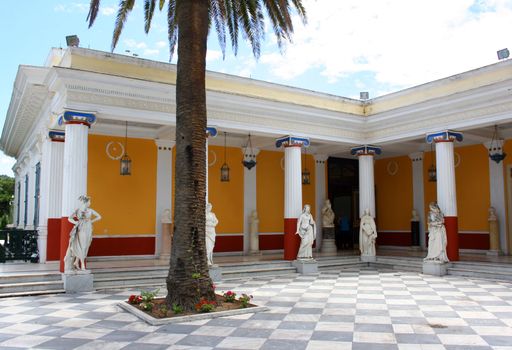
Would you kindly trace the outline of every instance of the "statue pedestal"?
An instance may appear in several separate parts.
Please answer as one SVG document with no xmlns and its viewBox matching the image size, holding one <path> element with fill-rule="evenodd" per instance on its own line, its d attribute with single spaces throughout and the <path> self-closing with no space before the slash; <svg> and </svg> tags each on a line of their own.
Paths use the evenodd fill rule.
<svg viewBox="0 0 512 350">
<path fill-rule="evenodd" d="M 62 279 L 64 284 L 64 288 L 67 293 L 73 293 L 88 292 L 93 291 L 93 275 L 90 270 L 81 270 L 77 271 L 69 271 L 62 274 Z"/>
<path fill-rule="evenodd" d="M 218 282 L 222 281 L 222 272 L 221 268 L 217 265 L 210 265 L 209 268 L 209 275 L 213 282 Z"/>
<path fill-rule="evenodd" d="M 498 250 L 488 250 L 486 253 L 487 256 L 497 256 L 501 255 L 501 252 Z"/>
<path fill-rule="evenodd" d="M 297 268 L 298 273 L 301 274 L 314 274 L 318 273 L 318 264 L 316 260 L 314 259 L 298 259 L 294 261 L 293 261 L 292 265 Z"/>
<path fill-rule="evenodd" d="M 411 246 L 416 249 L 419 249 L 420 243 L 420 222 L 418 221 L 411 221 Z"/>
<path fill-rule="evenodd" d="M 445 263 L 441 263 L 428 261 L 424 262 L 423 261 L 422 273 L 425 274 L 437 276 L 443 276 L 447 274 L 447 264 Z"/>
<path fill-rule="evenodd" d="M 335 231 L 334 233 L 335 228 L 333 227 L 323 227 L 322 230 L 322 245 L 321 249 L 322 253 L 335 253 L 337 252 L 337 248 L 335 242 Z"/>
<path fill-rule="evenodd" d="M 369 263 L 372 262 L 376 262 L 376 256 L 365 255 L 361 255 L 360 258 L 361 262 L 365 262 Z"/>
<path fill-rule="evenodd" d="M 160 260 L 164 260 L 169 261 L 170 257 L 172 242 L 172 223 L 162 223 L 162 242 L 160 256 Z"/>
</svg>

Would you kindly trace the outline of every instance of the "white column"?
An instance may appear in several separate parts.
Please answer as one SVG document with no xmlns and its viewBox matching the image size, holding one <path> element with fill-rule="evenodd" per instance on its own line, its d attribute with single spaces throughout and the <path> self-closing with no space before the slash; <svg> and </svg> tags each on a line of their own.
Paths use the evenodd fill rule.
<svg viewBox="0 0 512 350">
<path fill-rule="evenodd" d="M 436 160 L 437 182 L 437 199 L 439 207 L 445 216 L 457 216 L 456 191 L 454 157 L 454 146 L 453 142 L 436 142 Z"/>
<path fill-rule="evenodd" d="M 209 145 L 208 138 L 211 137 L 216 137 L 216 136 L 218 132 L 215 126 L 210 126 L 206 128 L 206 141 L 205 145 L 206 149 L 206 176 L 205 183 L 206 187 L 205 191 L 206 193 L 205 200 L 207 205 L 209 203 L 208 190 L 209 183 L 208 179 L 209 173 L 209 160 L 208 156 L 209 152 Z"/>
<path fill-rule="evenodd" d="M 279 148 L 283 146 L 285 151 L 284 201 L 284 260 L 292 260 L 296 259 L 300 242 L 300 238 L 296 234 L 296 222 L 302 211 L 302 180 L 301 157 L 301 150 L 302 146 L 309 147 L 309 139 L 300 137 L 290 136 L 286 136 L 276 140 L 276 147 Z"/>
<path fill-rule="evenodd" d="M 315 197 L 316 209 L 315 218 L 317 225 L 316 250 L 319 251 L 322 245 L 322 218 L 321 211 L 323 206 L 326 199 L 326 173 L 325 169 L 328 156 L 326 155 L 318 154 L 314 155 L 315 163 Z"/>
<path fill-rule="evenodd" d="M 507 232 L 505 191 L 504 169 L 503 162 L 497 163 L 489 158 L 489 170 L 490 202 L 490 206 L 495 208 L 498 219 L 500 237 L 499 241 L 500 243 L 500 250 L 506 254 L 508 254 L 508 247 L 506 237 Z M 484 145 L 488 151 L 490 146 L 488 142 Z"/>
<path fill-rule="evenodd" d="M 412 160 L 413 184 L 413 207 L 417 212 L 420 219 L 420 245 L 422 248 L 426 248 L 425 225 L 424 197 L 424 189 L 423 166 L 423 152 L 417 152 L 409 155 L 410 159 Z"/>
<path fill-rule="evenodd" d="M 44 264 L 47 260 L 48 224 L 48 218 L 61 218 L 60 204 L 62 199 L 62 170 L 63 166 L 64 136 L 64 132 L 50 131 L 47 139 L 43 140 L 41 159 L 41 167 L 40 190 L 39 207 L 38 237 L 39 262 Z"/>
<path fill-rule="evenodd" d="M 435 142 L 436 160 L 437 190 L 437 200 L 439 207 L 444 215 L 444 219 L 447 235 L 447 253 L 449 261 L 455 261 L 459 260 L 458 226 L 455 172 L 454 153 L 454 141 L 463 141 L 463 136 L 461 133 L 449 130 L 428 134 L 426 139 L 428 143 Z"/>
<path fill-rule="evenodd" d="M 25 227 L 25 212 L 26 204 L 25 206 L 26 199 L 26 195 L 25 195 L 27 187 L 26 180 L 27 170 L 24 166 L 24 168 L 22 168 L 22 174 L 20 178 L 21 185 L 20 188 L 21 189 L 20 194 L 21 192 L 20 199 L 20 218 L 18 228 L 24 229 Z"/>
<path fill-rule="evenodd" d="M 172 149 L 175 145 L 175 141 L 165 140 L 155 140 L 157 147 L 157 181 L 156 204 L 155 230 L 156 234 L 155 245 L 155 255 L 159 256 L 162 252 L 162 214 L 167 209 L 172 210 Z"/>
<path fill-rule="evenodd" d="M 22 199 L 18 198 L 20 197 L 20 193 L 18 191 L 18 187 L 20 183 L 19 167 L 14 167 L 13 170 L 15 177 L 15 181 L 14 196 L 13 203 L 12 220 L 12 224 L 16 227 L 18 226 L 16 221 L 19 221 L 18 206 L 18 201 Z"/>
<path fill-rule="evenodd" d="M 60 256 L 60 271 L 64 273 L 64 258 L 67 247 L 72 226 L 67 220 L 68 216 L 78 207 L 79 203 L 78 198 L 82 195 L 87 195 L 88 136 L 89 127 L 97 120 L 94 114 L 88 113 L 70 111 L 66 111 L 59 121 L 61 124 L 65 124 L 65 131 L 66 141 L 64 145 L 63 166 L 62 197 L 61 217 L 62 217 L 61 227 Z"/>
<path fill-rule="evenodd" d="M 63 186 L 62 211 L 61 212 L 62 217 L 68 217 L 78 206 L 78 200 L 79 196 L 87 194 L 87 172 L 88 150 L 88 132 L 89 126 L 82 124 L 66 124 L 65 130 L 66 140 L 64 149 Z"/>
<path fill-rule="evenodd" d="M 367 209 L 369 210 L 371 216 L 375 218 L 375 196 L 374 173 L 374 154 L 381 154 L 381 148 L 376 146 L 368 145 L 361 145 L 363 146 L 354 147 L 351 151 L 352 154 L 358 156 L 359 172 L 359 216 L 362 217 Z"/>
<path fill-rule="evenodd" d="M 301 172 L 302 174 L 301 165 L 301 145 L 297 146 L 290 146 L 285 148 L 285 210 L 284 214 L 285 218 L 293 218 L 297 219 L 300 215 L 302 211 L 302 185 Z"/>
<path fill-rule="evenodd" d="M 245 255 L 249 252 L 250 244 L 250 218 L 252 211 L 257 210 L 257 164 L 250 169 L 244 168 L 244 226 L 243 249 Z M 258 155 L 259 151 L 258 149 L 252 149 L 252 154 L 243 154 L 244 159 L 249 160 L 256 160 L 256 156 Z M 242 153 L 244 152 L 244 148 L 242 148 Z"/>
</svg>

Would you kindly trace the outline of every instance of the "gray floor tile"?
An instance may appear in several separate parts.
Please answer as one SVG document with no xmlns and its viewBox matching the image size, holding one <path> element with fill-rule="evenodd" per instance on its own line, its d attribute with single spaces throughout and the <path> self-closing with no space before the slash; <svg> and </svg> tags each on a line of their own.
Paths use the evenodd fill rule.
<svg viewBox="0 0 512 350">
<path fill-rule="evenodd" d="M 90 340 L 84 339 L 59 338 L 56 338 L 38 345 L 37 348 L 40 349 L 44 349 L 65 350 L 69 350 L 83 345 L 90 342 Z"/>
<path fill-rule="evenodd" d="M 311 330 L 315 329 L 316 325 L 316 322 L 308 322 L 288 321 L 282 321 L 278 327 L 280 329 L 290 329 L 301 330 L 299 329 L 306 330 Z"/>
<path fill-rule="evenodd" d="M 176 345 L 200 346 L 205 346 L 214 347 L 221 342 L 224 338 L 224 337 L 209 336 L 189 335 L 177 342 Z"/>
<path fill-rule="evenodd" d="M 346 342 L 352 342 L 353 338 L 353 333 L 351 332 L 328 331 L 314 331 L 311 337 L 311 340 L 337 341 Z"/>
<path fill-rule="evenodd" d="M 441 343 L 438 337 L 434 334 L 395 334 L 396 339 L 397 343 L 410 344 L 439 344 Z"/>
<path fill-rule="evenodd" d="M 376 332 L 389 333 L 393 333 L 393 328 L 391 324 L 364 324 L 360 323 L 354 325 L 354 331 L 363 332 Z"/>
<path fill-rule="evenodd" d="M 270 337 L 270 336 L 274 330 L 272 329 L 259 329 L 243 328 L 239 328 L 234 331 L 234 332 L 230 334 L 230 337 L 236 337 L 257 338 L 266 338 Z"/>
<path fill-rule="evenodd" d="M 308 341 L 286 340 L 277 340 L 271 339 L 266 341 L 260 349 L 261 350 L 302 350 L 306 349 Z"/>
</svg>

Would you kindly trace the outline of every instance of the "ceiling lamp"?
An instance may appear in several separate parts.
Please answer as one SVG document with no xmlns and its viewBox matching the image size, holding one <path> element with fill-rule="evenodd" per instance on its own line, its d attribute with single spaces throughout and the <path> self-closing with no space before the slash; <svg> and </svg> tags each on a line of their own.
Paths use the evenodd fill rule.
<svg viewBox="0 0 512 350">
<path fill-rule="evenodd" d="M 131 175 L 131 166 L 132 162 L 130 157 L 128 156 L 127 151 L 127 133 L 128 123 L 126 120 L 125 135 L 124 154 L 120 160 L 120 175 L 124 176 Z"/>
<path fill-rule="evenodd" d="M 229 173 L 230 169 L 227 163 L 226 162 L 226 137 L 227 133 L 225 131 L 224 134 L 224 162 L 220 169 L 221 175 L 221 182 L 229 182 L 230 178 L 229 177 Z"/>
<path fill-rule="evenodd" d="M 494 131 L 489 147 L 488 152 L 489 150 L 489 158 L 497 163 L 499 163 L 506 158 L 506 153 L 503 152 L 503 146 L 504 140 L 499 137 L 498 131 L 498 127 L 496 124 L 494 127 Z"/>
<path fill-rule="evenodd" d="M 302 172 L 302 184 L 305 185 L 309 185 L 310 183 L 310 172 L 307 167 L 307 151 L 305 147 L 304 158 L 304 168 Z"/>
<path fill-rule="evenodd" d="M 434 142 L 433 142 L 430 144 L 431 148 L 431 164 L 429 168 L 428 169 L 428 181 L 431 182 L 436 182 L 437 180 L 437 174 L 435 164 L 434 165 L 435 154 L 433 146 Z"/>
<path fill-rule="evenodd" d="M 253 151 L 251 140 L 251 136 L 249 132 L 248 136 L 248 140 L 243 153 L 243 158 L 242 162 L 243 166 L 250 170 L 256 165 L 256 159 L 255 161 L 256 156 Z M 246 159 L 247 156 L 249 160 Z"/>
</svg>

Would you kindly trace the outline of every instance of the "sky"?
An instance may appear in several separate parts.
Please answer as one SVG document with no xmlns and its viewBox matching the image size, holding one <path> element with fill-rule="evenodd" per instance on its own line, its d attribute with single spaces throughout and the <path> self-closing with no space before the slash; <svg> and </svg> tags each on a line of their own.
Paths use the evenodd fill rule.
<svg viewBox="0 0 512 350">
<path fill-rule="evenodd" d="M 259 60 L 255 59 L 248 44 L 241 41 L 237 57 L 228 46 L 224 60 L 215 33 L 208 40 L 207 69 L 357 99 L 360 91 L 368 91 L 372 98 L 497 62 L 496 51 L 507 47 L 512 49 L 512 0 L 303 0 L 309 18 L 306 26 L 296 17 L 293 41 L 281 52 L 278 48 L 271 29 L 268 25 Z M 118 0 L 102 0 L 99 15 L 93 27 L 88 29 L 86 20 L 89 4 L 89 0 L 36 0 L 14 1 L 0 0 L 0 43 L 4 47 L 0 67 L 0 125 L 3 125 L 11 97 L 14 80 L 19 65 L 43 65 L 52 47 L 66 47 L 65 35 L 77 34 L 80 39 L 80 46 L 98 50 L 110 51 Z M 144 34 L 143 0 L 138 0 L 126 23 L 115 53 L 133 55 L 148 59 L 169 62 L 169 53 L 165 13 L 156 12 L 150 34 Z M 15 160 L 0 153 L 0 174 L 13 175 L 12 170 Z M 175 54 L 171 63 L 177 63 Z"/>
</svg>

